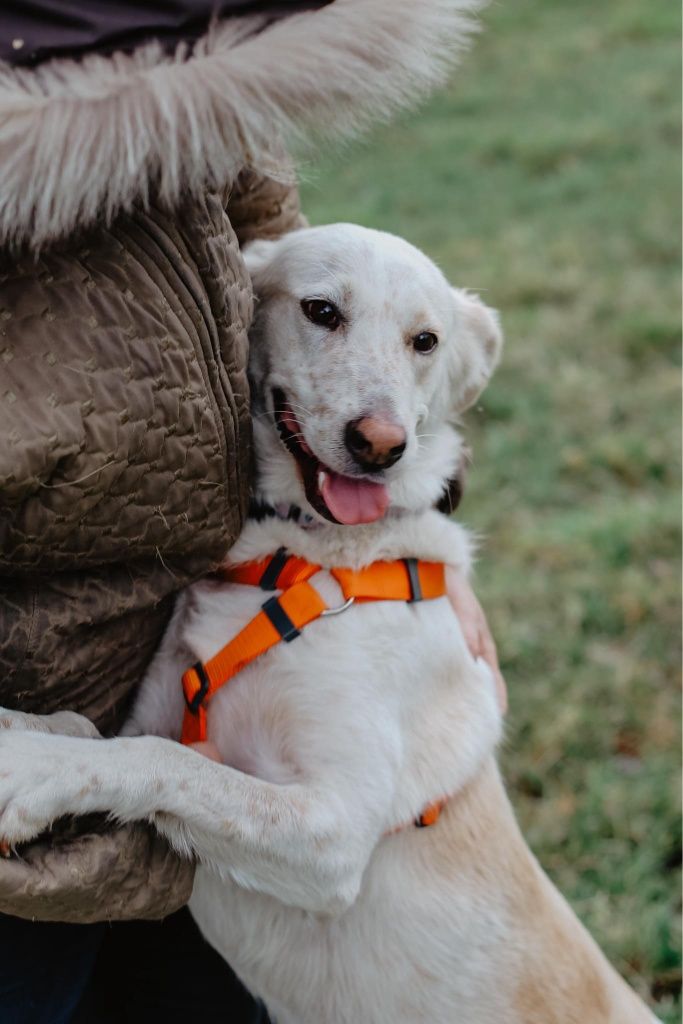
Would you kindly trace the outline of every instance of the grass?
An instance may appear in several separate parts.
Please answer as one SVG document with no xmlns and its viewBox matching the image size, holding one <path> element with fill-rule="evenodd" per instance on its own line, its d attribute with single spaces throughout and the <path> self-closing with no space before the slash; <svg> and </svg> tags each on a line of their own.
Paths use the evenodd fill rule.
<svg viewBox="0 0 683 1024">
<path fill-rule="evenodd" d="M 679 383 L 680 379 L 678 13 L 668 0 L 621 0 L 618 5 L 596 5 L 584 0 L 520 0 L 488 9 L 484 33 L 449 88 L 419 112 L 376 133 L 371 141 L 308 168 L 303 204 L 312 223 L 351 220 L 402 234 L 429 252 L 454 282 L 474 288 L 501 311 L 508 339 L 503 365 L 467 423 L 476 456 L 460 516 L 486 536 L 476 583 L 495 632 L 511 696 L 507 741 L 502 757 L 513 801 L 533 850 L 615 964 L 669 1024 L 680 1019 L 679 568 Z"/>
</svg>

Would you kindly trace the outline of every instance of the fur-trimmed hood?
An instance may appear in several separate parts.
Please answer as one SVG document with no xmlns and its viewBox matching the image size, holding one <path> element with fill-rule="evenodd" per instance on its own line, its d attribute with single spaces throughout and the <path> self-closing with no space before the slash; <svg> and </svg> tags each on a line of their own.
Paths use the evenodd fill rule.
<svg viewBox="0 0 683 1024">
<path fill-rule="evenodd" d="M 474 29 L 473 15 L 482 0 L 336 0 L 320 10 L 292 15 L 271 25 L 266 18 L 239 18 L 217 23 L 191 50 L 181 46 L 171 56 L 157 43 L 146 44 L 131 54 L 89 55 L 79 61 L 56 59 L 34 68 L 16 68 L 0 62 L 0 244 L 21 243 L 37 249 L 97 220 L 109 219 L 153 192 L 164 203 L 174 203 L 183 192 L 227 185 L 245 167 L 282 176 L 282 147 L 322 138 L 335 142 L 416 101 L 442 80 Z"/>
</svg>

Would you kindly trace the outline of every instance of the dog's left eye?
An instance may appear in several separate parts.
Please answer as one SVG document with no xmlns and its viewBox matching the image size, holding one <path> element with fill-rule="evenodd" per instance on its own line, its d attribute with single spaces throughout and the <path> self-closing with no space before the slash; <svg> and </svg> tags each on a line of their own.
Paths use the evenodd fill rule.
<svg viewBox="0 0 683 1024">
<path fill-rule="evenodd" d="M 330 330 L 335 330 L 342 323 L 342 316 L 340 312 L 334 304 L 326 300 L 308 299 L 301 300 L 301 307 L 304 314 L 311 322 L 325 327 Z"/>
<path fill-rule="evenodd" d="M 423 354 L 429 354 L 438 346 L 438 339 L 436 335 L 430 332 L 422 332 L 413 338 L 413 346 L 416 352 Z"/>
</svg>

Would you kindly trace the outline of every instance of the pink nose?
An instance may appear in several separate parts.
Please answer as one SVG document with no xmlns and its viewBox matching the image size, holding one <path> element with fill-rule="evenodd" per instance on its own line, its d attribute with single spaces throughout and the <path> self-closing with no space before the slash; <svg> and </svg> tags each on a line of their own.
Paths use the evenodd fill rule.
<svg viewBox="0 0 683 1024">
<path fill-rule="evenodd" d="M 394 465 L 402 456 L 406 447 L 406 433 L 403 427 L 392 421 L 378 417 L 369 416 L 350 422 L 346 425 L 345 442 L 347 449 L 355 461 L 361 468 L 372 471 L 378 471 Z"/>
</svg>

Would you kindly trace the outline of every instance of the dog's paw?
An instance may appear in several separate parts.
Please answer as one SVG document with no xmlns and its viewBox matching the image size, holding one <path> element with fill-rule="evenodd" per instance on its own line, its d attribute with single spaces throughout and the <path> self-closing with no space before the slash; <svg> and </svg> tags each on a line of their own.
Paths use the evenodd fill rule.
<svg viewBox="0 0 683 1024">
<path fill-rule="evenodd" d="M 66 814 L 87 813 L 91 808 L 88 804 L 88 799 L 98 781 L 88 769 L 85 757 L 76 759 L 64 745 L 70 743 L 69 739 L 29 730 L 19 727 L 0 729 L 0 855 L 7 857 L 11 849 L 36 837 L 49 828 L 56 819 Z"/>
<path fill-rule="evenodd" d="M 0 733 L 4 730 L 15 730 L 89 738 L 95 738 L 100 735 L 94 724 L 84 716 L 72 711 L 60 711 L 47 715 L 37 715 L 0 707 Z"/>
</svg>

